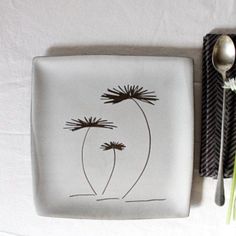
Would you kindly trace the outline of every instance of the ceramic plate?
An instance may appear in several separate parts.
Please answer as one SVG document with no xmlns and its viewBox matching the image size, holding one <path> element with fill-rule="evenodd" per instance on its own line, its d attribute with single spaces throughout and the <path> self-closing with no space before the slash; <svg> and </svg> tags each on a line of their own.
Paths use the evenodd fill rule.
<svg viewBox="0 0 236 236">
<path fill-rule="evenodd" d="M 31 133 L 32 137 L 32 159 L 36 208 L 39 214 L 46 216 L 103 219 L 130 219 L 180 217 L 188 216 L 189 212 L 190 194 L 192 178 L 193 154 L 193 67 L 192 60 L 187 58 L 169 57 L 106 56 L 74 56 L 72 57 L 39 57 L 34 59 L 33 64 Z"/>
</svg>

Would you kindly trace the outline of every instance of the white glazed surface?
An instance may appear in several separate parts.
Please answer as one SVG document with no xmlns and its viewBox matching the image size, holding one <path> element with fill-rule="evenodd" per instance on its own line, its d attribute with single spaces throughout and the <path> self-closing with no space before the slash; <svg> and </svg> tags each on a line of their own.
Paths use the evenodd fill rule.
<svg viewBox="0 0 236 236">
<path fill-rule="evenodd" d="M 190 218 L 176 219 L 128 221 L 103 221 L 79 220 L 39 217 L 35 211 L 32 193 L 32 180 L 30 150 L 30 98 L 32 58 L 39 55 L 73 55 L 87 53 L 110 53 L 137 54 L 141 55 L 152 54 L 177 55 L 182 54 L 194 58 L 195 116 L 195 167 L 198 168 L 200 140 L 201 94 L 201 55 L 202 39 L 205 34 L 211 31 L 220 32 L 219 28 L 228 29 L 226 32 L 236 33 L 236 27 L 235 0 L 226 1 L 204 0 L 193 1 L 147 0 L 143 1 L 131 0 L 98 0 L 94 1 L 80 0 L 76 1 L 70 0 L 66 1 L 62 0 L 53 1 L 45 0 L 26 0 L 22 1 L 10 0 L 0 0 L 0 74 L 1 85 L 0 100 L 0 120 L 0 203 L 0 235 L 8 235 L 7 232 L 15 235 L 44 236 L 113 235 L 146 235 L 151 236 L 162 235 L 166 236 L 179 235 L 199 236 L 220 235 L 235 235 L 236 225 L 225 226 L 225 218 L 231 180 L 226 180 L 226 203 L 224 207 L 216 207 L 214 203 L 215 181 L 209 178 L 199 178 L 197 169 L 194 176 L 191 203 Z"/>
<path fill-rule="evenodd" d="M 32 102 L 33 173 L 35 177 L 35 198 L 39 214 L 52 216 L 107 219 L 129 219 L 179 217 L 188 216 L 192 177 L 193 161 L 193 65 L 191 59 L 183 58 L 159 57 L 103 56 L 77 56 L 67 57 L 36 58 L 33 65 Z M 110 200 L 96 201 L 96 199 L 112 198 L 116 197 L 121 198 L 130 188 L 139 175 L 146 161 L 149 144 L 148 132 L 144 117 L 138 106 L 131 99 L 115 104 L 104 104 L 101 95 L 109 89 L 119 86 L 138 85 L 149 91 L 154 91 L 158 100 L 150 104 L 135 99 L 144 111 L 147 117 L 151 132 L 151 144 L 150 159 L 140 180 L 125 198 L 117 200 Z M 113 122 L 117 127 L 112 130 L 99 128 L 91 128 L 84 147 L 84 157 L 85 169 L 92 185 L 98 196 L 86 196 L 68 197 L 71 195 L 92 193 L 82 171 L 81 158 L 81 146 L 86 132 L 86 128 L 74 132 L 64 129 L 66 121 L 90 116 L 105 119 Z M 109 186 L 104 195 L 100 195 L 108 178 L 112 165 L 112 151 L 105 151 L 99 150 L 101 144 L 110 141 L 121 141 L 127 146 L 123 151 L 116 151 L 117 163 Z M 141 201 L 142 202 L 128 202 L 126 201 Z"/>
</svg>

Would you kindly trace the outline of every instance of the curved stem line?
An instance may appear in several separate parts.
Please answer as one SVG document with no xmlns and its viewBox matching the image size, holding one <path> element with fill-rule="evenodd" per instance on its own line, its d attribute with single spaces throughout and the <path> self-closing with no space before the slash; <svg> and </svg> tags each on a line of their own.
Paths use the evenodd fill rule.
<svg viewBox="0 0 236 236">
<path fill-rule="evenodd" d="M 107 183 L 102 193 L 102 196 L 105 192 L 107 187 L 108 186 L 113 174 L 115 168 L 116 162 L 116 153 L 114 148 L 113 150 L 114 154 L 113 165 L 109 178 Z"/>
<path fill-rule="evenodd" d="M 97 195 L 97 194 L 89 180 L 89 179 L 85 170 L 84 160 L 84 156 L 83 151 L 84 153 L 84 147 L 87 136 L 90 129 L 91 128 L 88 128 L 85 134 L 82 145 L 81 152 L 81 159 L 83 172 L 88 183 L 94 194 Z"/>
<path fill-rule="evenodd" d="M 141 111 L 145 119 L 148 131 L 149 137 L 149 144 L 147 158 L 144 166 L 140 174 L 134 183 L 131 187 L 125 194 L 122 198 L 122 199 L 126 197 L 134 187 L 140 179 L 142 176 L 146 168 L 149 161 L 151 149 L 151 132 L 150 128 L 146 115 L 144 111 L 137 101 L 135 99 L 131 99 L 134 101 Z"/>
</svg>

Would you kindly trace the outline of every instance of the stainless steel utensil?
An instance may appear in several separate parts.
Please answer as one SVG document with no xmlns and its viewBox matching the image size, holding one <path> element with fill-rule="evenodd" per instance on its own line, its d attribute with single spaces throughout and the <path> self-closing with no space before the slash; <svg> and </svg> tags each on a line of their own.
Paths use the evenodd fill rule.
<svg viewBox="0 0 236 236">
<path fill-rule="evenodd" d="M 221 74 L 223 81 L 224 83 L 226 79 L 226 72 L 233 66 L 235 58 L 235 48 L 234 44 L 232 40 L 229 36 L 225 35 L 221 35 L 223 36 L 220 36 L 215 44 L 213 49 L 212 60 L 213 65 L 217 71 Z M 220 151 L 219 164 L 218 170 L 217 185 L 215 195 L 215 203 L 220 206 L 224 205 L 225 200 L 224 189 L 223 168 L 223 160 L 224 138 L 224 131 L 225 109 L 225 95 L 226 91 L 224 88 L 223 93 L 223 103 L 222 114 L 221 135 Z"/>
</svg>

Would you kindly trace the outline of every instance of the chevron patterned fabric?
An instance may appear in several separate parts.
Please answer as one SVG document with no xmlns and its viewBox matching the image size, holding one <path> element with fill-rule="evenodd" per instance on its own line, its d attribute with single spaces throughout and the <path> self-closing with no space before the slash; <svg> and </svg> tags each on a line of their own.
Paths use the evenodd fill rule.
<svg viewBox="0 0 236 236">
<path fill-rule="evenodd" d="M 220 34 L 208 34 L 203 38 L 202 73 L 202 121 L 201 154 L 199 171 L 201 176 L 210 177 L 217 177 L 220 151 L 221 127 L 222 108 L 223 92 L 223 82 L 221 76 L 214 68 L 212 64 L 212 55 L 213 47 Z M 233 172 L 234 157 L 236 150 L 236 94 L 229 90 L 226 90 L 226 112 L 225 116 L 224 145 L 224 152 L 223 156 L 224 160 L 224 177 L 231 177 Z M 232 69 L 227 73 L 227 78 L 231 78 L 236 76 L 236 65 L 234 65 Z M 236 46 L 236 35 L 230 35 L 233 40 Z"/>
</svg>

